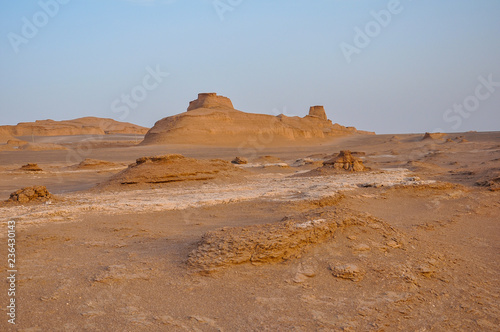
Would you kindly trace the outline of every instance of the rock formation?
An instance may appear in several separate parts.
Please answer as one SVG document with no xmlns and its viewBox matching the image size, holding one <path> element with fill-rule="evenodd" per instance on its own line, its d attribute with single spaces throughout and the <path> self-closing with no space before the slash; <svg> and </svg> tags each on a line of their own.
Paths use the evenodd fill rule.
<svg viewBox="0 0 500 332">
<path fill-rule="evenodd" d="M 39 172 L 43 170 L 37 165 L 39 164 L 33 163 L 29 163 L 24 165 L 20 168 L 20 169 L 24 171 L 33 172 Z"/>
<path fill-rule="evenodd" d="M 328 120 L 323 106 L 311 106 L 309 112 L 309 116 L 315 116 L 319 118 L 324 120 Z"/>
<path fill-rule="evenodd" d="M 106 182 L 98 186 L 98 188 L 112 189 L 118 186 L 123 189 L 123 185 L 144 185 L 149 186 L 153 184 L 166 184 L 175 182 L 194 181 L 205 181 L 217 179 L 222 180 L 229 180 L 233 177 L 239 177 L 246 172 L 227 161 L 219 159 L 201 160 L 185 157 L 179 154 L 171 154 L 160 156 L 138 158 L 135 163 L 128 166 L 128 168 L 113 176 Z"/>
<path fill-rule="evenodd" d="M 444 133 L 432 133 L 426 132 L 423 137 L 422 140 L 433 139 L 431 140 L 441 139 L 447 135 Z"/>
<path fill-rule="evenodd" d="M 15 125 L 10 125 L 0 126 L 0 142 L 6 142 L 16 136 L 48 136 L 71 135 L 94 135 L 117 134 L 145 134 L 149 129 L 129 123 L 116 121 L 111 119 L 92 117 L 77 118 L 79 119 L 61 121 L 47 120 L 38 120 L 34 122 L 26 122 Z"/>
<path fill-rule="evenodd" d="M 27 203 L 33 201 L 45 201 L 54 197 L 50 194 L 45 186 L 34 186 L 32 187 L 26 187 L 18 190 L 10 194 L 10 197 L 8 201 L 22 203 Z"/>
<path fill-rule="evenodd" d="M 247 159 L 243 157 L 238 157 L 238 156 L 234 158 L 231 162 L 231 163 L 236 164 L 247 164 L 248 162 L 248 160 Z"/>
<path fill-rule="evenodd" d="M 336 278 L 348 279 L 354 281 L 361 281 L 365 275 L 365 271 L 360 268 L 356 265 L 352 264 L 334 265 L 331 264 L 329 268 L 332 272 L 333 276 L 338 277 Z"/>
<path fill-rule="evenodd" d="M 359 133 L 354 127 L 346 127 L 333 123 L 327 119 L 323 106 L 312 106 L 308 115 L 302 118 L 296 116 L 290 117 L 281 114 L 277 116 L 262 114 L 247 113 L 234 109 L 232 103 L 228 98 L 211 93 L 200 93 L 197 99 L 190 102 L 187 112 L 182 113 L 159 120 L 147 133 L 141 144 L 166 144 L 170 143 L 237 146 L 241 147 L 259 145 L 269 145 L 287 143 L 292 141 L 315 142 L 331 137 Z"/>
<path fill-rule="evenodd" d="M 188 111 L 201 108 L 211 109 L 215 108 L 224 109 L 234 109 L 232 102 L 229 98 L 223 96 L 219 96 L 215 93 L 198 93 L 198 99 L 191 101 L 187 110 Z"/>
<path fill-rule="evenodd" d="M 335 232 L 352 226 L 372 226 L 382 232 L 392 234 L 391 229 L 382 221 L 367 215 L 359 215 L 349 210 L 326 207 L 310 212 L 290 217 L 286 217 L 279 222 L 241 227 L 226 227 L 205 233 L 195 250 L 191 252 L 187 261 L 188 266 L 201 273 L 205 274 L 214 272 L 228 266 L 246 263 L 259 264 L 285 261 L 297 257 L 311 245 L 328 241 L 334 237 Z"/>
<path fill-rule="evenodd" d="M 357 158 L 352 156 L 351 152 L 350 150 L 341 151 L 337 156 L 331 159 L 324 162 L 324 166 L 329 167 L 333 167 L 334 169 L 350 171 L 363 171 L 368 169 L 363 165 L 362 159 Z"/>
<path fill-rule="evenodd" d="M 81 169 L 106 168 L 121 166 L 119 164 L 102 160 L 93 159 L 89 158 L 87 158 L 83 160 L 83 161 L 76 165 L 71 166 L 72 168 Z"/>
</svg>

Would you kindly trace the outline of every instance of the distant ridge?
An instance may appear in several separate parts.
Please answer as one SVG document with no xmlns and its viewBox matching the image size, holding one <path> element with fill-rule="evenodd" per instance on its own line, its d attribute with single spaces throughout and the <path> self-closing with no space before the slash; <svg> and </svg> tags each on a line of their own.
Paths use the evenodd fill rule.
<svg viewBox="0 0 500 332">
<path fill-rule="evenodd" d="M 16 125 L 8 125 L 0 126 L 0 142 L 4 142 L 17 136 L 49 136 L 72 135 L 95 135 L 118 134 L 145 134 L 148 130 L 148 128 L 143 127 L 129 123 L 116 121 L 108 118 L 88 117 L 76 118 L 78 119 L 58 121 L 49 120 L 37 120 L 34 122 L 23 122 Z"/>
</svg>

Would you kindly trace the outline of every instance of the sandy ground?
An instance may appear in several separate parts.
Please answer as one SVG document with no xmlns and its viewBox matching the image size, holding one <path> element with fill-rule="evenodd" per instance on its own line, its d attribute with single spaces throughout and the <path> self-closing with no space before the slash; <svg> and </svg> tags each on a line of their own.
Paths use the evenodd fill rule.
<svg viewBox="0 0 500 332">
<path fill-rule="evenodd" d="M 135 141 L 124 136 L 107 137 L 105 142 L 94 136 L 44 138 L 44 142 L 62 144 L 68 150 L 46 151 L 0 151 L 0 199 L 7 200 L 10 193 L 24 186 L 44 185 L 57 197 L 45 203 L 1 204 L 0 259 L 7 261 L 7 220 L 16 220 L 17 308 L 16 326 L 8 325 L 6 311 L 8 282 L 4 282 L 0 295 L 3 315 L 0 330 L 15 331 L 394 331 L 499 331 L 500 319 L 500 227 L 499 223 L 500 195 L 493 181 L 500 173 L 500 132 L 449 134 L 441 140 L 423 139 L 423 134 L 344 137 L 321 145 L 272 147 L 260 143 L 238 149 L 179 145 L 137 146 Z M 139 157 L 175 153 L 198 159 L 246 157 L 251 163 L 238 166 L 244 170 L 239 181 L 182 181 L 143 188 L 126 187 L 103 191 L 93 188 L 124 169 Z M 357 151 L 370 171 L 355 173 L 330 173 L 309 177 L 307 172 L 319 166 L 324 159 L 346 149 Z M 86 157 L 114 163 L 89 169 L 75 166 Z M 27 163 L 37 163 L 42 172 L 27 172 L 18 168 Z M 312 163 L 295 162 L 302 158 L 312 159 Z M 492 181 L 492 186 L 478 186 L 485 181 Z M 269 155 L 277 158 L 258 158 Z"/>
</svg>

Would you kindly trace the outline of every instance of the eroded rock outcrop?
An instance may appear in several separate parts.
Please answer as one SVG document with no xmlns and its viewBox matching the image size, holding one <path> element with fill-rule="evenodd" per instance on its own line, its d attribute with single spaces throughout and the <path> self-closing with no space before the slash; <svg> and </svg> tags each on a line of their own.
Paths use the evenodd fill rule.
<svg viewBox="0 0 500 332">
<path fill-rule="evenodd" d="M 26 187 L 18 190 L 10 194 L 10 197 L 8 201 L 12 202 L 23 203 L 28 203 L 34 201 L 46 201 L 54 197 L 50 193 L 45 186 L 34 186 L 30 187 Z"/>
<path fill-rule="evenodd" d="M 350 150 L 339 151 L 341 152 L 337 156 L 331 159 L 326 161 L 323 163 L 325 167 L 333 167 L 334 169 L 358 172 L 368 170 L 363 164 L 362 160 L 353 156 Z"/>
<path fill-rule="evenodd" d="M 441 133 L 435 132 L 437 133 L 432 133 L 426 132 L 424 135 L 423 140 L 429 140 L 427 139 L 436 140 L 443 139 L 446 135 L 445 133 Z"/>
<path fill-rule="evenodd" d="M 39 172 L 43 170 L 37 165 L 39 164 L 33 163 L 29 163 L 24 165 L 20 168 L 20 169 L 24 171 L 33 172 Z"/>
<path fill-rule="evenodd" d="M 329 268 L 331 269 L 332 275 L 338 278 L 351 280 L 352 281 L 361 281 L 365 275 L 365 271 L 356 265 L 354 264 L 347 264 L 337 265 L 331 264 Z"/>
<path fill-rule="evenodd" d="M 326 113 L 323 106 L 311 106 L 309 112 L 309 116 L 315 116 L 319 118 L 324 120 L 328 120 L 327 117 Z"/>
<path fill-rule="evenodd" d="M 141 144 L 166 144 L 170 143 L 237 146 L 242 147 L 259 145 L 263 146 L 286 143 L 293 141 L 314 142 L 331 137 L 361 133 L 353 127 L 345 127 L 338 124 L 334 124 L 326 118 L 326 114 L 322 106 L 312 106 L 308 115 L 302 118 L 297 116 L 289 117 L 282 114 L 276 116 L 264 114 L 247 113 L 234 109 L 232 103 L 228 98 L 211 93 L 201 93 L 196 100 L 190 102 L 187 112 L 182 113 L 159 120 L 148 132 Z"/>
<path fill-rule="evenodd" d="M 93 159 L 89 158 L 86 158 L 77 165 L 71 166 L 74 168 L 80 169 L 99 168 L 105 168 L 121 166 L 119 164 L 102 160 Z"/>
<path fill-rule="evenodd" d="M 247 172 L 239 168 L 227 161 L 219 159 L 203 160 L 185 157 L 179 154 L 170 154 L 161 156 L 145 157 L 138 158 L 135 163 L 128 166 L 128 168 L 113 176 L 106 182 L 98 186 L 98 188 L 105 189 L 112 189 L 117 186 L 121 188 L 126 185 L 139 185 L 166 184 L 175 182 L 196 181 L 205 181 L 218 179 L 224 181 L 239 177 Z"/>
<path fill-rule="evenodd" d="M 245 263 L 260 264 L 284 261 L 296 257 L 305 249 L 312 244 L 324 242 L 332 238 L 337 229 L 355 225 L 366 225 L 376 223 L 379 230 L 386 232 L 392 232 L 391 228 L 379 220 L 367 215 L 357 215 L 348 210 L 333 208 L 316 213 L 309 213 L 283 219 L 282 221 L 275 223 L 242 227 L 224 228 L 214 231 L 207 232 L 203 237 L 197 248 L 190 254 L 187 262 L 190 267 L 202 273 L 210 273 L 218 270 L 226 266 Z"/>
<path fill-rule="evenodd" d="M 238 156 L 234 158 L 231 162 L 231 163 L 236 164 L 247 164 L 248 162 L 248 160 L 247 159 L 243 157 L 238 157 Z"/>
</svg>

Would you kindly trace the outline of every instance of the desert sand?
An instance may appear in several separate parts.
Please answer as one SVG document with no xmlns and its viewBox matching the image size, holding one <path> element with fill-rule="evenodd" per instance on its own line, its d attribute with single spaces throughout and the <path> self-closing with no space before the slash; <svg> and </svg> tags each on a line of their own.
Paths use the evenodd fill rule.
<svg viewBox="0 0 500 332">
<path fill-rule="evenodd" d="M 5 230 L 10 219 L 17 222 L 17 323 L 14 329 L 1 319 L 0 330 L 35 331 L 496 331 L 500 323 L 500 221 L 500 132 L 374 135 L 331 124 L 316 106 L 306 118 L 290 119 L 250 115 L 233 109 L 229 100 L 218 99 L 192 102 L 188 111 L 159 121 L 140 145 L 127 134 L 44 136 L 34 137 L 46 144 L 59 144 L 66 149 L 43 151 L 20 149 L 0 152 L 0 222 Z M 228 133 L 213 117 L 218 116 L 222 122 L 243 121 L 234 138 L 254 140 L 254 126 L 274 128 L 270 140 L 250 145 L 217 143 Z M 193 136 L 179 129 L 184 120 L 193 123 Z M 205 122 L 215 128 L 204 146 L 199 137 L 207 137 Z M 321 123 L 321 131 L 306 129 Z M 6 261 L 6 250 L 1 250 L 1 259 Z M 6 232 L 1 232 L 2 243 L 6 242 Z M 5 304 L 6 291 L 0 294 Z"/>
</svg>

